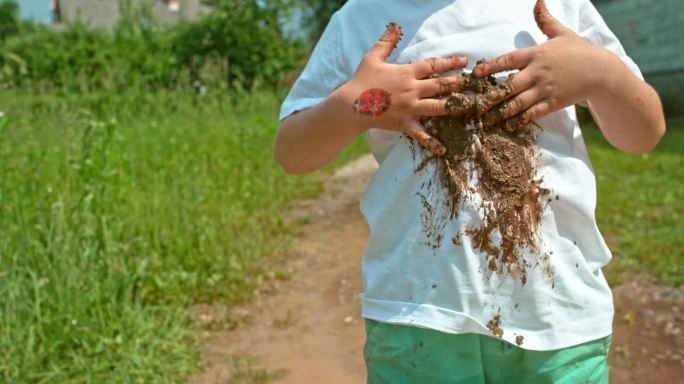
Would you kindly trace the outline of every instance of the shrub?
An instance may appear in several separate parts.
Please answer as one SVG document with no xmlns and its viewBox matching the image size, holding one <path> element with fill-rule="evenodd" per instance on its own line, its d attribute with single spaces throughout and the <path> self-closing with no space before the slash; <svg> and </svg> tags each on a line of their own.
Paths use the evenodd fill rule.
<svg viewBox="0 0 684 384">
<path fill-rule="evenodd" d="M 20 24 L 18 14 L 18 5 L 13 1 L 6 1 L 0 0 L 0 43 L 8 37 L 18 34 L 20 29 Z"/>
<path fill-rule="evenodd" d="M 124 8 L 123 16 L 112 31 L 94 30 L 80 23 L 68 23 L 59 31 L 44 26 L 16 29 L 16 33 L 0 44 L 0 84 L 5 88 L 13 88 L 31 86 L 39 90 L 54 90 L 85 93 L 99 90 L 119 92 L 132 87 L 150 90 L 165 88 L 192 87 L 206 89 L 207 84 L 217 89 L 221 85 L 240 85 L 250 87 L 262 85 L 275 88 L 297 65 L 304 53 L 303 44 L 285 38 L 278 23 L 279 12 L 258 5 L 253 1 L 234 1 L 216 7 L 209 13 L 198 20 L 169 27 L 161 27 L 144 7 L 137 9 Z"/>
</svg>

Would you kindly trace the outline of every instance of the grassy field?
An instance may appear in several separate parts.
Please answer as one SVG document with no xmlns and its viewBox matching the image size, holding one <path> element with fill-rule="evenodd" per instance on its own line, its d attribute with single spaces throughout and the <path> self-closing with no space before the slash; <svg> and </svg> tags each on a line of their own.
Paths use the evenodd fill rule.
<svg viewBox="0 0 684 384">
<path fill-rule="evenodd" d="M 284 224 L 279 216 L 293 198 L 318 192 L 320 175 L 300 178 L 288 177 L 271 158 L 280 97 L 266 93 L 241 93 L 223 98 L 164 93 L 90 96 L 86 98 L 40 97 L 6 93 L 0 96 L 0 213 L 0 323 L 0 382 L 100 383 L 105 382 L 175 382 L 198 367 L 198 330 L 191 324 L 190 311 L 194 303 L 217 301 L 237 303 L 251 298 L 264 280 L 280 276 L 279 262 L 296 228 Z M 361 142 L 345 155 L 346 159 L 362 150 Z"/>
<path fill-rule="evenodd" d="M 198 347 L 201 331 L 192 324 L 191 309 L 195 303 L 219 301 L 232 304 L 249 300 L 266 279 L 282 277 L 280 262 L 297 228 L 283 222 L 279 217 L 292 199 L 318 193 L 322 174 L 292 178 L 279 169 L 271 154 L 280 95 L 259 92 L 205 97 L 179 93 L 132 93 L 82 96 L 36 96 L 7 92 L 0 96 L 0 239 L 0 365 L 0 382 L 61 383 L 141 382 L 177 382 L 200 366 Z M 614 283 L 629 273 L 644 271 L 653 273 L 665 284 L 684 284 L 684 183 L 684 121 L 672 121 L 668 135 L 655 152 L 641 156 L 626 155 L 611 148 L 594 129 L 585 132 L 599 181 L 599 225 L 616 255 L 607 273 Z M 359 141 L 336 164 L 340 164 L 364 151 L 364 141 Z"/>
<path fill-rule="evenodd" d="M 645 271 L 655 274 L 660 283 L 671 285 L 684 285 L 684 119 L 668 121 L 668 132 L 654 152 L 642 155 L 631 155 L 619 152 L 610 146 L 596 129 L 584 130 L 591 158 L 595 167 L 598 183 L 598 202 L 597 217 L 599 226 L 613 252 L 614 258 L 607 270 L 607 274 L 612 283 L 620 282 L 626 274 Z"/>
</svg>

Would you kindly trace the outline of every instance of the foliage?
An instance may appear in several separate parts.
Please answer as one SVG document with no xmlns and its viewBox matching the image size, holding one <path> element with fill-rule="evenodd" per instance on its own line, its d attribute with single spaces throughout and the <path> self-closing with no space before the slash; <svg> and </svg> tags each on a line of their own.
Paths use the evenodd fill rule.
<svg viewBox="0 0 684 384">
<path fill-rule="evenodd" d="M 45 96 L 8 92 L 0 95 L 0 188 L 0 335 L 0 382 L 181 382 L 188 373 L 197 369 L 199 330 L 193 327 L 191 312 L 193 303 L 220 301 L 231 305 L 251 298 L 264 280 L 280 275 L 279 262 L 295 229 L 279 217 L 293 197 L 317 192 L 319 175 L 299 178 L 288 177 L 272 159 L 271 144 L 277 122 L 278 96 L 273 93 L 235 93 L 230 97 L 173 92 Z"/>
<path fill-rule="evenodd" d="M 284 38 L 280 29 L 279 18 L 280 11 L 260 6 L 252 1 L 230 1 L 217 4 L 209 15 L 197 22 L 180 26 L 174 46 L 178 65 L 189 69 L 192 77 L 201 77 L 201 71 L 210 62 L 222 69 L 219 75 L 229 79 L 244 82 L 249 86 L 258 79 L 272 86 L 277 86 L 304 54 L 300 44 L 288 41 Z"/>
<path fill-rule="evenodd" d="M 197 20 L 170 27 L 160 27 L 145 7 L 137 8 L 123 7 L 123 16 L 112 31 L 94 30 L 79 23 L 67 23 L 60 32 L 44 26 L 35 26 L 23 29 L 0 44 L 0 85 L 4 88 L 30 87 L 42 91 L 79 92 L 83 93 L 104 90 L 118 93 L 130 88 L 147 90 L 164 89 L 191 88 L 214 91 L 237 86 L 249 88 L 257 86 L 276 87 L 295 69 L 304 53 L 301 43 L 287 40 L 283 35 L 277 20 L 281 12 L 260 7 L 249 1 L 232 1 Z"/>
<path fill-rule="evenodd" d="M 74 22 L 58 30 L 16 21 L 16 8 L 0 3 L 0 168 L 0 335 L 0 382 L 179 382 L 199 367 L 198 341 L 201 333 L 192 320 L 193 304 L 218 300 L 231 304 L 250 299 L 265 280 L 279 275 L 279 263 L 296 228 L 281 221 L 280 214 L 292 198 L 317 192 L 319 176 L 291 179 L 272 160 L 271 145 L 281 93 L 278 85 L 304 58 L 302 44 L 284 39 L 278 23 L 287 11 L 286 0 L 255 7 L 253 1 L 218 1 L 213 12 L 198 20 L 166 28 L 157 25 L 148 9 L 123 6 L 124 16 L 112 30 L 95 30 Z M 362 142 L 345 153 L 343 160 L 361 152 Z M 258 369 L 248 375 L 270 378 Z M 244 89 L 270 88 L 256 93 Z"/>
<path fill-rule="evenodd" d="M 314 0 L 300 0 L 307 11 L 306 14 L 306 24 L 310 26 L 314 42 L 321 35 L 328 23 L 332 14 L 343 6 L 348 0 L 330 0 L 326 1 Z"/>
<path fill-rule="evenodd" d="M 18 6 L 14 0 L 10 1 L 0 0 L 0 43 L 9 37 L 18 34 L 20 29 L 20 23 L 19 19 Z"/>
</svg>

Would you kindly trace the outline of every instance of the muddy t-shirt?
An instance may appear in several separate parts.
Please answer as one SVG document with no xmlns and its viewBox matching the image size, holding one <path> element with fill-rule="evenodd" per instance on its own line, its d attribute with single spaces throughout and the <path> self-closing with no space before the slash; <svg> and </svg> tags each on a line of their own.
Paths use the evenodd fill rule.
<svg viewBox="0 0 684 384">
<path fill-rule="evenodd" d="M 379 321 L 423 327 L 449 333 L 473 332 L 498 337 L 530 350 L 552 350 L 571 346 L 610 335 L 612 327 L 613 311 L 612 295 L 601 270 L 612 257 L 597 227 L 595 218 L 596 194 L 595 178 L 573 107 L 569 107 L 536 121 L 540 128 L 536 135 L 535 175 L 545 193 L 539 227 L 539 240 L 535 247 L 519 247 L 517 254 L 524 269 L 524 277 L 509 268 L 492 268 L 491 257 L 469 236 L 487 220 L 482 204 L 460 204 L 456 214 L 447 214 L 439 203 L 441 196 L 434 184 L 436 168 L 432 163 L 418 171 L 428 154 L 398 132 L 373 129 L 369 131 L 369 144 L 380 166 L 368 187 L 360 207 L 372 232 L 362 264 L 364 291 L 360 296 L 363 317 Z M 317 104 L 352 77 L 361 60 L 392 20 L 401 25 L 405 35 L 387 62 L 407 63 L 431 57 L 465 55 L 469 58 L 468 72 L 480 58 L 493 58 L 507 52 L 543 43 L 547 39 L 538 28 L 532 14 L 534 0 L 512 1 L 477 1 L 351 0 L 335 14 L 316 47 L 305 69 L 282 105 L 281 119 Z M 550 1 L 546 2 L 552 15 L 590 42 L 611 50 L 640 78 L 640 72 L 588 0 Z"/>
</svg>

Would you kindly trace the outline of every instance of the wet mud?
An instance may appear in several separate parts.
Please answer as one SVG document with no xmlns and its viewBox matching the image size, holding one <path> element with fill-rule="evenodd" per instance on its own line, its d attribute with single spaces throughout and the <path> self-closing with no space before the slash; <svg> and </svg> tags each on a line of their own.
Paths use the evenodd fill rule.
<svg viewBox="0 0 684 384">
<path fill-rule="evenodd" d="M 439 96 L 447 99 L 446 108 L 449 116 L 424 118 L 422 122 L 429 134 L 445 145 L 446 153 L 442 156 L 434 156 L 414 142 L 413 147 L 414 154 L 423 153 L 423 157 L 415 172 L 434 172 L 431 181 L 422 185 L 420 194 L 426 212 L 423 223 L 428 244 L 435 250 L 442 246 L 443 231 L 447 222 L 455 220 L 464 204 L 477 208 L 481 214 L 481 222 L 468 226 L 464 233 L 453 237 L 450 243 L 457 247 L 462 246 L 462 235 L 469 236 L 472 247 L 486 256 L 486 268 L 495 273 L 507 272 L 525 284 L 527 280 L 527 269 L 536 264 L 521 256 L 527 251 L 539 255 L 541 246 L 540 223 L 550 190 L 542 187 L 542 178 L 537 176 L 537 165 L 540 159 L 537 136 L 540 128 L 533 122 L 525 122 L 518 117 L 511 119 L 502 119 L 507 104 L 501 102 L 510 95 L 509 79 L 498 83 L 494 77 L 478 78 L 464 73 L 464 92 Z M 428 202 L 425 197 L 437 194 L 436 201 Z"/>
</svg>

